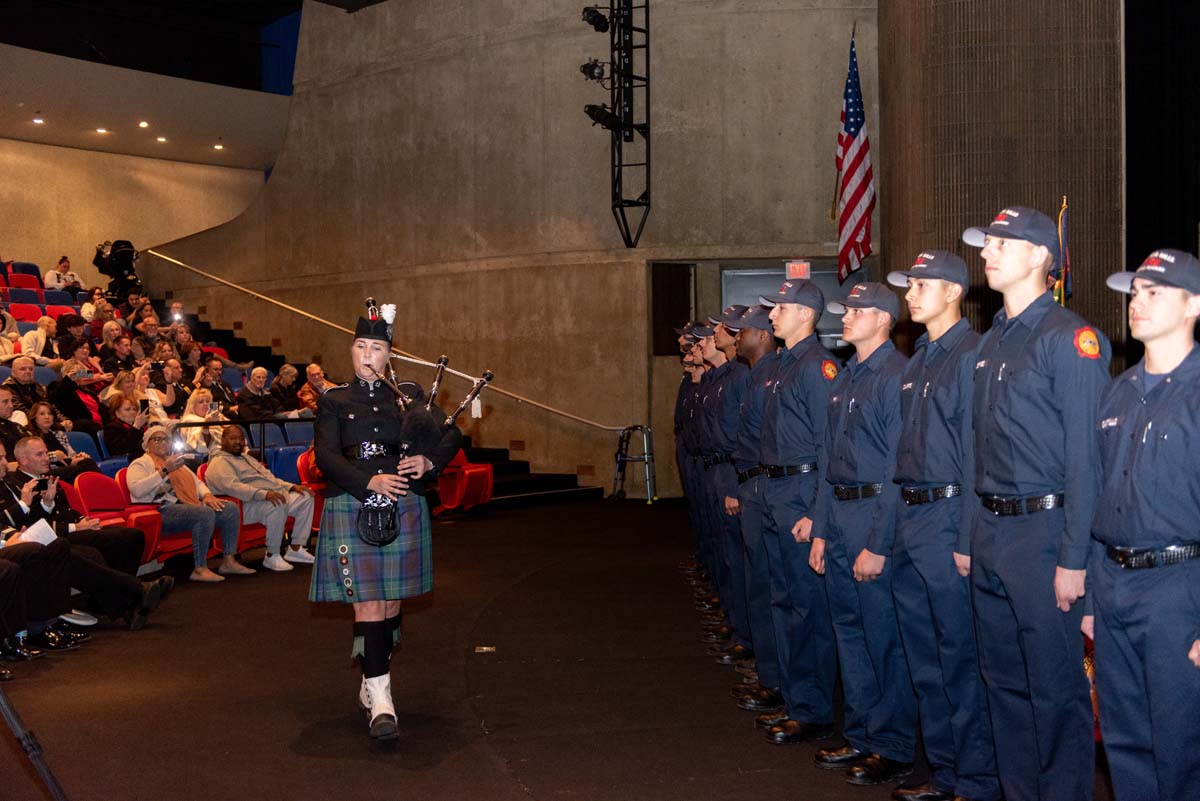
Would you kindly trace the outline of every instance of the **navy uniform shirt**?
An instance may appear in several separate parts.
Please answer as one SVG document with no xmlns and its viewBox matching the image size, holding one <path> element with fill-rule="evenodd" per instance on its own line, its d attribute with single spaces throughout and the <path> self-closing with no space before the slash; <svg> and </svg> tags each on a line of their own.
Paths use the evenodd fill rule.
<svg viewBox="0 0 1200 801">
<path fill-rule="evenodd" d="M 1103 392 L 1096 431 L 1101 455 L 1103 483 L 1092 528 L 1093 537 L 1107 545 L 1143 548 L 1160 548 L 1168 545 L 1200 542 L 1200 403 L 1200 347 L 1195 347 L 1177 368 L 1162 378 L 1148 393 L 1144 391 L 1143 363 L 1120 374 Z"/>
<path fill-rule="evenodd" d="M 981 336 L 970 327 L 967 319 L 961 319 L 931 343 L 926 332 L 917 341 L 914 354 L 905 367 L 900 388 L 902 429 L 897 454 L 896 482 L 903 487 L 927 488 L 959 483 L 966 504 L 974 504 L 974 449 L 972 419 L 973 377 L 976 349 Z M 963 555 L 970 554 L 970 534 L 972 515 L 963 513 L 955 550 Z"/>
<path fill-rule="evenodd" d="M 827 406 L 824 480 L 819 489 L 812 536 L 828 538 L 831 519 L 837 513 L 833 485 L 883 484 L 883 491 L 875 505 L 875 512 L 867 536 L 867 549 L 875 554 L 890 556 L 893 549 L 897 505 L 900 495 L 899 485 L 895 484 L 896 452 L 901 430 L 900 384 L 907 360 L 887 339 L 864 361 L 860 362 L 856 353 L 834 382 Z M 848 554 L 852 562 L 858 554 Z"/>
<path fill-rule="evenodd" d="M 1010 320 L 1003 308 L 995 315 L 992 328 L 982 337 L 975 366 L 974 411 L 976 466 L 976 493 L 1017 499 L 1065 492 L 1066 526 L 1058 556 L 1058 566 L 1069 569 L 1086 568 L 1090 530 L 1100 486 L 1099 455 L 1094 429 L 1100 395 L 1110 379 L 1107 371 L 1112 352 L 1107 339 L 1079 316 L 1056 304 L 1048 291 Z"/>
<path fill-rule="evenodd" d="M 765 396 L 761 434 L 760 463 L 765 465 L 788 466 L 815 463 L 824 440 L 825 424 L 825 409 L 830 389 L 839 371 L 839 364 L 813 333 L 790 348 L 781 349 L 775 379 Z"/>
<path fill-rule="evenodd" d="M 689 373 L 685 372 L 681 379 L 680 385 L 678 389 L 673 418 L 674 427 L 674 431 L 677 436 L 682 432 L 686 417 L 686 411 L 687 397 L 691 387 L 691 377 Z"/>
<path fill-rule="evenodd" d="M 765 400 L 768 390 L 774 382 L 779 360 L 778 354 L 770 351 L 757 361 L 748 373 L 748 384 L 739 409 L 739 425 L 735 450 L 733 454 L 735 467 L 744 471 L 758 465 L 761 446 L 761 433 Z"/>
<path fill-rule="evenodd" d="M 681 435 L 683 439 L 685 449 L 690 456 L 695 456 L 700 453 L 700 428 L 702 416 L 702 410 L 700 403 L 704 374 L 702 373 L 699 381 L 690 384 L 684 396 L 684 409 Z"/>
<path fill-rule="evenodd" d="M 735 449 L 741 400 L 745 393 L 750 370 L 743 362 L 728 361 L 711 371 L 713 377 L 705 395 L 706 423 L 709 438 L 706 455 L 731 455 Z"/>
</svg>

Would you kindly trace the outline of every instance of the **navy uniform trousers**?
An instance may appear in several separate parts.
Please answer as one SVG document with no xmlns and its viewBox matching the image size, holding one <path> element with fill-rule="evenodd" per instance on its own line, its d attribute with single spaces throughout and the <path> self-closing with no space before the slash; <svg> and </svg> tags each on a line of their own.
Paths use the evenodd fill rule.
<svg viewBox="0 0 1200 801">
<path fill-rule="evenodd" d="M 953 558 L 963 505 L 961 496 L 923 504 L 899 506 L 895 545 L 892 561 L 892 589 L 901 636 L 919 711 L 923 746 L 932 771 L 931 784 L 942 791 L 980 801 L 996 801 L 1001 797 L 984 685 L 981 680 L 971 604 L 969 579 L 958 574 Z"/>
<path fill-rule="evenodd" d="M 1082 600 L 1066 614 L 1057 608 L 1053 585 L 1065 515 L 1063 507 L 1019 516 L 998 516 L 986 511 L 977 512 L 972 532 L 972 583 L 981 671 L 985 682 L 995 739 L 997 767 L 1006 801 L 1087 801 L 1092 798 L 1094 774 L 1094 727 L 1088 680 L 1083 668 Z"/>
<path fill-rule="evenodd" d="M 703 464 L 699 456 L 687 454 L 684 458 L 683 487 L 687 497 L 689 518 L 697 541 L 697 558 L 712 580 L 716 581 L 716 567 L 713 561 L 713 554 L 709 528 L 710 518 L 707 509 L 707 500 L 702 480 Z"/>
<path fill-rule="evenodd" d="M 871 582 L 855 582 L 851 566 L 867 543 L 879 496 L 865 499 L 837 501 L 826 540 L 825 577 L 845 697 L 844 738 L 855 748 L 901 762 L 913 762 L 915 750 L 916 704 L 901 641 L 892 593 L 894 558 L 890 553 L 880 576 Z"/>
<path fill-rule="evenodd" d="M 1103 556 L 1094 564 L 1096 685 L 1103 741 L 1116 801 L 1162 801 L 1200 797 L 1200 747 L 1196 736 L 1200 728 L 1200 671 L 1187 657 L 1194 640 L 1200 639 L 1200 560 L 1148 569 L 1124 570 Z"/>
<path fill-rule="evenodd" d="M 773 689 L 780 687 L 780 672 L 778 652 L 771 614 L 771 595 L 769 557 L 763 535 L 766 477 L 760 475 L 739 484 L 737 490 L 740 526 L 744 550 L 743 554 L 747 610 L 752 647 L 754 651 L 759 683 L 764 687 Z"/>
<path fill-rule="evenodd" d="M 729 624 L 733 630 L 733 643 L 752 648 L 746 598 L 746 584 L 742 537 L 738 515 L 727 514 L 725 507 L 725 497 L 737 498 L 737 484 L 736 471 L 732 463 L 714 464 L 705 472 L 705 480 L 712 502 L 719 556 L 722 560 L 724 585 L 720 588 L 722 607 L 726 610 Z"/>
<path fill-rule="evenodd" d="M 766 505 L 762 528 L 762 536 L 769 560 L 771 613 L 778 653 L 781 692 L 789 718 L 805 723 L 826 724 L 833 722 L 832 699 L 836 678 L 836 653 L 824 578 L 812 571 L 808 564 L 811 543 L 796 543 L 791 528 L 801 518 L 813 514 L 808 504 L 815 496 L 816 473 L 812 472 L 764 480 Z"/>
</svg>

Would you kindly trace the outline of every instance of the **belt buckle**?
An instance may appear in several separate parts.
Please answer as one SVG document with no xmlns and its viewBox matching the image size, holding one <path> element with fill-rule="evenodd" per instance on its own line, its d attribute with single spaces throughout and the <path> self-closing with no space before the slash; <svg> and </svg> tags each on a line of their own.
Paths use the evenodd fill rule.
<svg viewBox="0 0 1200 801">
<path fill-rule="evenodd" d="M 359 444 L 360 458 L 364 459 L 368 459 L 386 455 L 387 451 L 386 447 L 380 443 L 374 442 L 363 442 Z"/>
</svg>

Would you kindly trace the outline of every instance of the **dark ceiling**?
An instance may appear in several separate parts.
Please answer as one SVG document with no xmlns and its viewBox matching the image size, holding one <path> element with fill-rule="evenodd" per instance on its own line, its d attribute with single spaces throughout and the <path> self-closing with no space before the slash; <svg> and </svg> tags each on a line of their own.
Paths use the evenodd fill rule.
<svg viewBox="0 0 1200 801">
<path fill-rule="evenodd" d="M 170 76 L 254 90 L 262 89 L 263 60 L 281 45 L 264 36 L 263 29 L 275 21 L 301 10 L 302 0 L 100 0 L 3 0 L 0 4 L 0 42 L 54 54 Z"/>
</svg>

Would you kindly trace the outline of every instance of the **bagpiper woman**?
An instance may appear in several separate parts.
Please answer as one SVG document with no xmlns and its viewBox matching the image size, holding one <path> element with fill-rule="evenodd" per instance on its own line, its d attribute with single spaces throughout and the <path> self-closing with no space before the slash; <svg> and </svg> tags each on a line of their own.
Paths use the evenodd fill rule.
<svg viewBox="0 0 1200 801">
<path fill-rule="evenodd" d="M 368 315 L 358 320 L 350 354 L 355 377 L 349 385 L 333 388 L 320 397 L 315 428 L 315 458 L 328 483 L 310 592 L 310 600 L 351 603 L 354 608 L 354 655 L 361 659 L 362 677 L 359 700 L 370 713 L 370 737 L 393 740 L 398 734 L 389 673 L 392 652 L 400 637 L 401 601 L 432 590 L 432 571 L 429 510 L 423 495 L 423 481 L 443 468 L 459 450 L 460 434 L 453 426 L 443 429 L 424 408 L 402 409 L 389 365 L 395 305 L 378 307 L 368 298 Z"/>
</svg>

